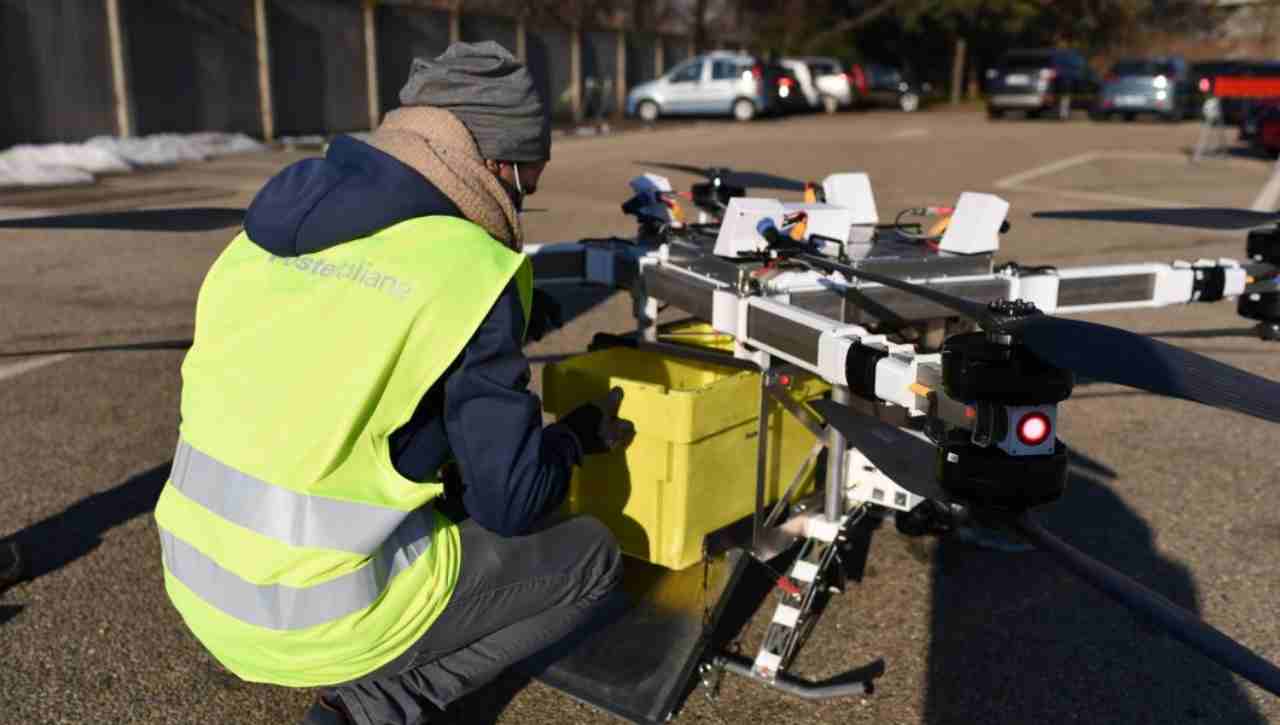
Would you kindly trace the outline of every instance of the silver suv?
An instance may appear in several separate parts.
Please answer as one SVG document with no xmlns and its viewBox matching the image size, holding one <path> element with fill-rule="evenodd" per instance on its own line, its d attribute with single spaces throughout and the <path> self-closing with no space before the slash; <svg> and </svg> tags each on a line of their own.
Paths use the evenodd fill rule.
<svg viewBox="0 0 1280 725">
<path fill-rule="evenodd" d="M 752 56 L 730 52 L 718 51 L 693 57 L 677 65 L 661 77 L 638 86 L 629 93 L 627 101 L 627 114 L 651 123 L 662 115 L 704 114 L 709 115 L 730 115 L 741 122 L 751 120 L 766 109 L 767 101 L 764 92 L 766 86 L 760 66 Z"/>
</svg>

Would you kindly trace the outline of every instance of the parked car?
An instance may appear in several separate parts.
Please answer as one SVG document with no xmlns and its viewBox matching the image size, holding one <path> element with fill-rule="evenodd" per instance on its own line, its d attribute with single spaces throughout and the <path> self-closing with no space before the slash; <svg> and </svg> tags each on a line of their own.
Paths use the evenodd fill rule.
<svg viewBox="0 0 1280 725">
<path fill-rule="evenodd" d="M 816 110 L 820 105 L 820 95 L 809 67 L 804 61 L 792 58 L 783 58 L 778 62 L 795 77 L 800 95 L 804 98 L 807 110 Z"/>
<path fill-rule="evenodd" d="M 913 112 L 919 109 L 925 96 L 933 91 L 931 84 L 918 82 L 900 68 L 878 64 L 857 64 L 850 69 L 850 75 L 859 91 L 859 98 L 854 102 L 861 106 L 892 107 L 907 112 Z"/>
<path fill-rule="evenodd" d="M 1068 120 L 1074 108 L 1090 109 L 1093 105 L 1099 83 L 1082 54 L 1071 49 L 1010 50 L 997 65 L 986 72 L 987 109 L 990 118 L 997 119 L 1009 111 L 1025 111 L 1028 115 L 1037 116 L 1047 113 L 1059 120 Z"/>
<path fill-rule="evenodd" d="M 657 79 L 637 86 L 627 95 L 627 114 L 651 122 L 664 115 L 728 115 L 740 121 L 748 121 L 762 114 L 778 111 L 778 70 L 770 68 L 749 55 L 723 51 L 718 51 L 688 58 Z"/>
<path fill-rule="evenodd" d="M 841 64 L 837 59 L 825 57 L 807 57 L 801 58 L 807 65 L 817 90 L 819 99 L 819 104 L 828 114 L 840 109 L 850 108 L 854 102 L 853 78 L 851 74 L 843 72 Z"/>
<path fill-rule="evenodd" d="M 812 109 L 804 92 L 801 81 L 794 70 L 779 62 L 763 62 L 759 63 L 767 107 L 770 113 L 783 113 L 804 112 Z"/>
<path fill-rule="evenodd" d="M 1260 101 L 1255 101 L 1250 108 L 1246 120 L 1241 124 L 1240 133 L 1241 140 L 1248 141 L 1253 148 L 1274 157 L 1280 153 L 1280 99 L 1267 99 Z"/>
<path fill-rule="evenodd" d="M 1200 118 L 1205 119 L 1206 102 L 1212 98 L 1212 82 L 1215 77 L 1241 75 L 1242 69 L 1248 63 L 1238 60 L 1212 60 L 1193 63 L 1189 70 L 1189 79 L 1195 107 Z M 1238 108 L 1233 110 L 1238 122 L 1240 116 Z M 1219 101 L 1219 110 L 1222 107 Z"/>
<path fill-rule="evenodd" d="M 1218 99 L 1225 119 L 1229 123 L 1233 122 L 1238 124 L 1240 139 L 1246 141 L 1252 141 L 1258 132 L 1258 121 L 1261 114 L 1280 101 L 1276 98 L 1260 97 L 1258 98 L 1226 98 Z M 1280 78 L 1280 63 L 1272 62 L 1250 62 L 1242 65 L 1235 74 L 1263 78 Z M 1232 121 L 1233 117 L 1239 120 Z"/>
<path fill-rule="evenodd" d="M 1119 116 L 1130 122 L 1141 113 L 1152 113 L 1165 120 L 1178 121 L 1196 114 L 1193 84 L 1185 59 L 1176 57 L 1122 59 L 1115 63 L 1105 79 L 1091 116 L 1097 120 L 1105 120 Z"/>
<path fill-rule="evenodd" d="M 1204 76 L 1204 81 L 1198 85 L 1207 93 L 1212 93 L 1212 77 L 1221 76 L 1265 77 L 1280 78 L 1280 61 L 1238 60 L 1233 62 L 1228 66 L 1217 68 L 1218 72 Z M 1269 99 L 1225 98 L 1219 98 L 1219 107 L 1223 121 L 1228 124 L 1243 126 L 1248 119 L 1250 109 L 1260 103 L 1268 103 Z"/>
</svg>

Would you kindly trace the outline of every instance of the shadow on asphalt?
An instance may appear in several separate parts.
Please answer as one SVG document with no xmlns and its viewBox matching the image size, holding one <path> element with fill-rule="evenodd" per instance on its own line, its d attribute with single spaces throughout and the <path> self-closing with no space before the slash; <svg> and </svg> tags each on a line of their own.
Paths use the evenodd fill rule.
<svg viewBox="0 0 1280 725">
<path fill-rule="evenodd" d="M 1182 339 L 1204 339 L 1224 337 L 1253 338 L 1259 338 L 1258 332 L 1253 327 L 1231 328 L 1151 332 L 1143 333 L 1148 337 Z"/>
<path fill-rule="evenodd" d="M 30 218 L 0 220 L 0 228 L 29 229 L 93 229 L 135 231 L 199 232 L 239 226 L 243 221 L 245 210 L 226 208 L 184 208 L 178 209 L 143 210 L 75 214 Z"/>
<path fill-rule="evenodd" d="M 27 558 L 28 578 L 35 579 L 68 565 L 94 551 L 101 543 L 105 532 L 139 515 L 153 511 L 173 462 L 169 461 L 135 476 L 115 487 L 77 502 L 65 510 L 17 532 L 13 535 Z"/>
<path fill-rule="evenodd" d="M 1280 215 L 1275 212 L 1262 212 L 1243 209 L 1214 207 L 1152 208 L 1075 210 L 1063 211 L 1037 211 L 1032 213 L 1033 218 L 1068 220 L 1082 220 L 1160 225 L 1209 230 L 1235 231 L 1248 229 L 1280 220 Z"/>
<path fill-rule="evenodd" d="M 14 618 L 23 611 L 24 607 L 20 605 L 0 605 L 0 626 L 2 626 L 10 620 Z"/>
<path fill-rule="evenodd" d="M 1029 723 L 1034 722 L 1204 722 L 1265 723 L 1230 673 L 1169 637 L 1066 572 L 1043 553 L 1008 554 L 982 550 L 953 539 L 943 539 L 933 554 L 932 634 L 929 657 L 925 722 Z M 1079 549 L 1129 575 L 1196 614 L 1202 596 L 1187 568 L 1155 551 L 1151 528 L 1103 483 L 1109 469 L 1077 453 L 1065 497 L 1040 514 L 1047 528 Z"/>
</svg>

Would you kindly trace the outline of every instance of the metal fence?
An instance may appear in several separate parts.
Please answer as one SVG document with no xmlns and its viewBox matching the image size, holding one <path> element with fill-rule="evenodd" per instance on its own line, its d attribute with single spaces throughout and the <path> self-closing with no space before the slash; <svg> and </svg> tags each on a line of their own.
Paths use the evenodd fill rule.
<svg viewBox="0 0 1280 725">
<path fill-rule="evenodd" d="M 435 57 L 453 40 L 494 40 L 525 60 L 557 119 L 597 120 L 622 112 L 626 91 L 689 56 L 693 50 L 689 37 L 656 34 L 623 27 L 572 27 L 441 8 L 420 0 L 0 0 L 0 79 L 6 92 L 0 103 L 0 148 L 23 142 L 79 141 L 98 134 L 133 135 L 160 132 L 229 131 L 271 140 L 279 135 L 345 132 L 372 128 L 385 112 L 399 105 L 398 95 L 414 57 Z"/>
</svg>

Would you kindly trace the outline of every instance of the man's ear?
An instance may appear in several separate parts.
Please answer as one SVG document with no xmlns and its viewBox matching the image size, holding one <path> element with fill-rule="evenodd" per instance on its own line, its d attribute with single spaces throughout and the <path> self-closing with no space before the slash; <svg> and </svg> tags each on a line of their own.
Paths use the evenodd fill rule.
<svg viewBox="0 0 1280 725">
<path fill-rule="evenodd" d="M 499 162 L 489 159 L 485 159 L 484 162 L 485 167 L 492 173 L 499 174 L 501 168 Z"/>
</svg>

